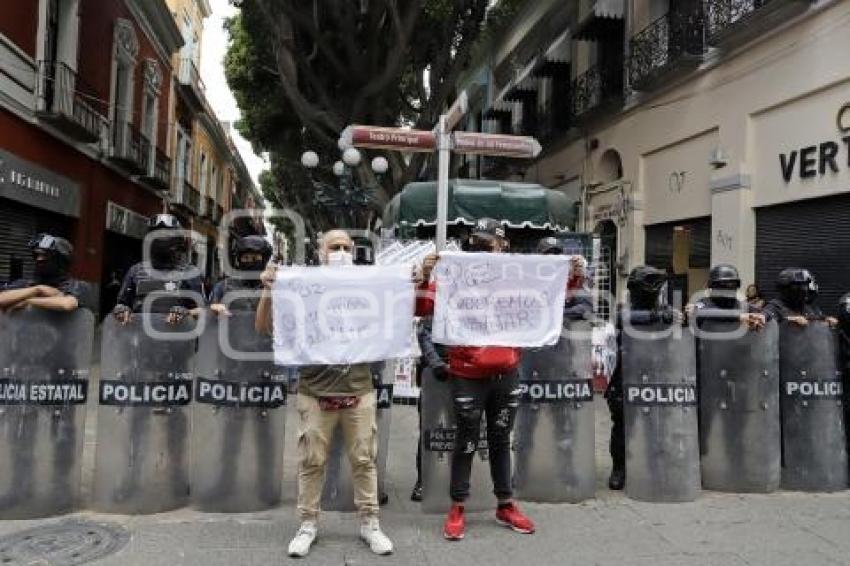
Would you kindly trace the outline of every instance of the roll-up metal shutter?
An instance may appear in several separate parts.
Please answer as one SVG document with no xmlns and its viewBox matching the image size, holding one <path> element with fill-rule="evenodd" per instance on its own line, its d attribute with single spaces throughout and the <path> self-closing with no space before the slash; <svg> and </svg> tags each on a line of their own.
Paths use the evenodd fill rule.
<svg viewBox="0 0 850 566">
<path fill-rule="evenodd" d="M 786 267 L 800 267 L 808 269 L 813 273 L 819 283 L 820 295 L 818 303 L 825 312 L 835 314 L 839 297 L 850 290 L 850 194 L 801 201 L 758 209 L 756 213 L 756 281 L 766 298 L 775 298 L 775 281 L 779 272 Z"/>
<path fill-rule="evenodd" d="M 16 277 L 14 264 L 23 265 L 23 277 L 31 277 L 33 266 L 28 244 L 36 230 L 37 222 L 35 215 L 28 213 L 27 207 L 20 206 L 4 199 L 0 199 L 0 283 L 8 281 Z"/>
</svg>

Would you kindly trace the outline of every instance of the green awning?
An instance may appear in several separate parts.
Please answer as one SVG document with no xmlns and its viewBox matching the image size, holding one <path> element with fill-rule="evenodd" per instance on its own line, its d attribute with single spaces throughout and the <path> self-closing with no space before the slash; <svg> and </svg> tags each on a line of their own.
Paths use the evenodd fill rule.
<svg viewBox="0 0 850 566">
<path fill-rule="evenodd" d="M 487 217 L 496 219 L 513 228 L 529 228 L 559 230 L 573 230 L 575 226 L 576 212 L 574 201 L 562 193 L 536 184 L 482 180 L 484 181 L 459 179 L 449 181 L 448 224 L 472 224 L 478 219 Z M 437 182 L 418 182 L 408 184 L 385 208 L 383 219 L 384 227 L 403 225 L 410 226 L 433 226 L 436 222 Z"/>
</svg>

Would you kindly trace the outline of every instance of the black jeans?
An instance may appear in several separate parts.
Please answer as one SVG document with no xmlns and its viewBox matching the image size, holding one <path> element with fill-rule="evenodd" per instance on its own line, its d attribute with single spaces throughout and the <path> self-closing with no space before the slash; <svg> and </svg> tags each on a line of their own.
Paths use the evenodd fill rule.
<svg viewBox="0 0 850 566">
<path fill-rule="evenodd" d="M 496 497 L 502 500 L 512 498 L 512 481 L 510 437 L 519 403 L 519 382 L 517 372 L 513 371 L 507 374 L 478 379 L 451 378 L 452 389 L 457 425 L 457 431 L 451 469 L 450 497 L 454 502 L 461 503 L 468 498 L 470 490 L 470 479 L 473 459 L 479 444 L 482 415 L 486 416 L 487 438 L 491 476 Z"/>
<path fill-rule="evenodd" d="M 612 460 L 612 464 L 613 470 L 625 471 L 625 441 L 624 418 L 624 402 L 622 382 L 622 376 L 618 371 L 613 377 L 606 390 L 605 395 L 609 409 L 612 426 L 610 435 L 609 450 Z"/>
</svg>

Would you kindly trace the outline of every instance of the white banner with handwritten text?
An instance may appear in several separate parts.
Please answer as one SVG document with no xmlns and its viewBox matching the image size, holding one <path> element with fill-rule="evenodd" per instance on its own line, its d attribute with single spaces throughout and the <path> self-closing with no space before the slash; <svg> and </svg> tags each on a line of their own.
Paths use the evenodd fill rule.
<svg viewBox="0 0 850 566">
<path fill-rule="evenodd" d="M 569 274 L 569 260 L 567 256 L 448 252 L 442 252 L 434 272 L 437 286 L 433 324 L 433 342 L 447 345 L 537 347 L 556 343 L 561 333 L 566 286 Z"/>
<path fill-rule="evenodd" d="M 295 267 L 280 268 L 273 290 L 273 306 L 275 363 L 283 365 L 314 365 L 351 364 L 385 360 L 413 355 L 413 335 L 414 287 L 409 264 L 385 266 Z"/>
</svg>

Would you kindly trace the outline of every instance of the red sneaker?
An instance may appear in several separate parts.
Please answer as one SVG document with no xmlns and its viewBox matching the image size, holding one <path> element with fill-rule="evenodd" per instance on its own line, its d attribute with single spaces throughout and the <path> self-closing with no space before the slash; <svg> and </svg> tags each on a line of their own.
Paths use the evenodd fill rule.
<svg viewBox="0 0 850 566">
<path fill-rule="evenodd" d="M 498 508 L 496 514 L 497 522 L 504 526 L 508 527 L 517 532 L 524 534 L 531 534 L 535 532 L 535 527 L 532 521 L 519 510 L 515 503 L 511 503 L 503 507 Z"/>
<path fill-rule="evenodd" d="M 444 537 L 450 541 L 457 541 L 464 538 L 465 523 L 464 510 L 464 506 L 453 502 L 444 525 Z"/>
</svg>

